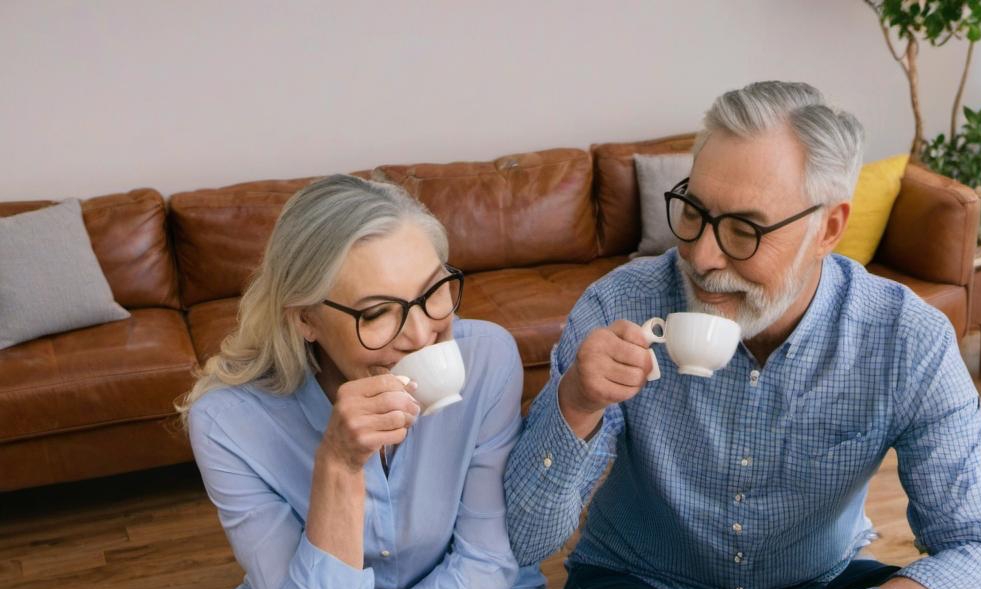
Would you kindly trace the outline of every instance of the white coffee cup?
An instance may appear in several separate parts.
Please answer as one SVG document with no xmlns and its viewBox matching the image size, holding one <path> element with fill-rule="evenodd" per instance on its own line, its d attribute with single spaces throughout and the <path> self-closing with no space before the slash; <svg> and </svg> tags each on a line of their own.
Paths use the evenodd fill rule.
<svg viewBox="0 0 981 589">
<path fill-rule="evenodd" d="M 450 405 L 463 400 L 460 394 L 465 380 L 465 368 L 458 344 L 452 339 L 422 348 L 402 358 L 391 370 L 393 375 L 404 376 L 417 383 L 417 389 L 412 394 L 422 407 L 422 416 L 432 415 Z"/>
<path fill-rule="evenodd" d="M 647 320 L 642 326 L 649 345 L 666 342 L 668 354 L 678 367 L 679 374 L 707 377 L 711 377 L 715 371 L 727 365 L 733 356 L 741 338 L 741 328 L 736 322 L 720 316 L 691 312 L 670 313 L 666 320 L 656 317 Z M 652 348 L 650 351 L 653 362 L 653 370 L 648 375 L 648 381 L 660 379 L 660 371 L 656 357 Z M 661 329 L 661 336 L 654 333 L 655 326 Z"/>
</svg>

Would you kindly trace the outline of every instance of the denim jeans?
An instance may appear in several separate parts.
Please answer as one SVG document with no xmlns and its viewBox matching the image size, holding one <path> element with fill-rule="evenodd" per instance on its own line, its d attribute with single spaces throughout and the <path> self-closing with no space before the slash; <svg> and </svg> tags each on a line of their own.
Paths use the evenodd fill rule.
<svg viewBox="0 0 981 589">
<path fill-rule="evenodd" d="M 564 589 L 652 589 L 654 588 L 638 578 L 626 573 L 587 565 L 571 564 L 568 579 Z M 865 589 L 878 586 L 886 581 L 899 567 L 886 565 L 874 560 L 853 560 L 841 574 L 823 588 L 826 589 Z M 791 589 L 806 588 L 810 589 L 811 585 L 806 584 Z"/>
</svg>

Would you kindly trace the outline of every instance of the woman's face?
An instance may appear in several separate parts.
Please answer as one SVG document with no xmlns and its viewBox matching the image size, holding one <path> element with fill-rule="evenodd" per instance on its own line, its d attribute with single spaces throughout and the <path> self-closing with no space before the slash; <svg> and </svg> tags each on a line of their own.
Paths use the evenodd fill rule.
<svg viewBox="0 0 981 589">
<path fill-rule="evenodd" d="M 343 263 L 333 287 L 326 298 L 330 301 L 357 310 L 368 309 L 381 302 L 378 297 L 397 298 L 407 301 L 415 299 L 448 274 L 428 236 L 414 223 L 406 222 L 390 235 L 369 239 L 354 246 Z M 318 361 L 325 372 L 335 368 L 342 380 L 354 380 L 385 372 L 406 355 L 428 345 L 451 337 L 452 313 L 444 319 L 433 320 L 418 306 L 412 307 L 400 332 L 391 342 L 376 350 L 367 349 L 359 340 L 355 317 L 321 303 L 303 311 L 300 325 L 303 336 L 316 342 Z M 362 325 L 362 338 L 366 335 L 366 326 Z"/>
</svg>

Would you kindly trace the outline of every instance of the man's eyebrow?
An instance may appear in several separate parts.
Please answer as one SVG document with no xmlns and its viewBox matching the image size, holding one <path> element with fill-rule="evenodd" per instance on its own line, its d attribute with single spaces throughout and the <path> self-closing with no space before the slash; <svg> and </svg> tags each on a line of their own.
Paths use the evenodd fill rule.
<svg viewBox="0 0 981 589">
<path fill-rule="evenodd" d="M 385 301 L 390 301 L 394 298 L 398 298 L 390 295 L 373 294 L 363 297 L 353 304 L 354 308 L 363 304 L 374 300 Z M 420 294 L 429 288 L 436 277 L 444 268 L 441 264 L 431 273 L 425 282 L 426 286 Z"/>
<path fill-rule="evenodd" d="M 744 209 L 746 210 L 732 211 L 726 211 L 719 214 L 723 214 L 737 216 L 756 222 L 761 223 L 766 217 L 764 212 L 754 209 Z M 700 206 L 707 210 L 710 209 L 701 200 L 698 196 L 688 190 L 685 195 L 685 196 Z"/>
</svg>

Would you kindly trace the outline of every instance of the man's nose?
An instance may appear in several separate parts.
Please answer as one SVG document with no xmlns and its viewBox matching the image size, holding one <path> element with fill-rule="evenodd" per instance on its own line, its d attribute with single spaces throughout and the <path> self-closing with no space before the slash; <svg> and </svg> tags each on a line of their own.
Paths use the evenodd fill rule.
<svg viewBox="0 0 981 589">
<path fill-rule="evenodd" d="M 727 257 L 719 246 L 712 226 L 706 224 L 702 233 L 696 241 L 690 244 L 688 262 L 699 275 L 704 275 L 714 270 L 723 270 L 727 265 Z"/>
</svg>

